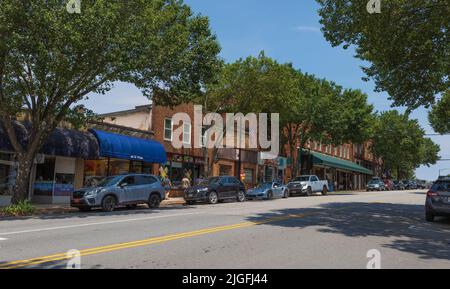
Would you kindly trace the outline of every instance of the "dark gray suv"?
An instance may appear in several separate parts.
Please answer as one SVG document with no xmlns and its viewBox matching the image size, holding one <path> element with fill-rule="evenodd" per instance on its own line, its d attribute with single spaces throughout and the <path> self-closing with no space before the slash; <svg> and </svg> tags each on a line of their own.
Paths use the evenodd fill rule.
<svg viewBox="0 0 450 289">
<path fill-rule="evenodd" d="M 165 191 L 160 181 L 156 176 L 140 174 L 129 174 L 125 175 L 114 176 L 105 178 L 94 187 L 81 189 L 74 192 L 71 201 L 71 206 L 78 208 L 83 211 L 87 211 L 95 207 L 99 207 L 108 212 L 112 211 L 118 206 L 125 206 L 132 208 L 140 204 L 147 204 L 151 208 L 155 208 L 159 207 L 161 201 L 165 199 Z"/>
<path fill-rule="evenodd" d="M 425 209 L 426 207 L 426 221 L 433 222 L 436 216 L 450 216 L 450 176 L 448 177 L 441 177 L 432 185 L 431 189 L 427 193 Z"/>
</svg>

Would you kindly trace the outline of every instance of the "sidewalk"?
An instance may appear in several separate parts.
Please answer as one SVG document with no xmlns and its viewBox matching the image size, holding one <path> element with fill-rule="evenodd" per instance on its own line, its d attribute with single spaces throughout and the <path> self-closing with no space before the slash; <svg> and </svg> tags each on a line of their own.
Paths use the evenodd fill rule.
<svg viewBox="0 0 450 289">
<path fill-rule="evenodd" d="M 36 213 L 35 211 L 34 215 L 55 215 L 67 213 L 72 213 L 80 211 L 76 208 L 71 207 L 70 205 L 64 204 L 60 205 L 50 204 L 46 205 L 42 204 L 34 204 L 33 205 L 36 209 Z M 161 202 L 161 208 L 180 205 L 186 204 L 183 198 L 170 198 Z M 0 207 L 1 211 L 2 207 Z M 1 213 L 0 216 L 1 218 Z"/>
</svg>

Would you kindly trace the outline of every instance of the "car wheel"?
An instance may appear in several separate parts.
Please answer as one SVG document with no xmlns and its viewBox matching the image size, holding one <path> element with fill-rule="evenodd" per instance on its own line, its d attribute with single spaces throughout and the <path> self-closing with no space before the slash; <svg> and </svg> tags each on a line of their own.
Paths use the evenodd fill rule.
<svg viewBox="0 0 450 289">
<path fill-rule="evenodd" d="M 186 204 L 189 205 L 194 205 L 195 202 L 193 201 L 186 201 Z"/>
<path fill-rule="evenodd" d="M 312 196 L 312 191 L 311 187 L 308 187 L 307 189 L 306 196 Z"/>
<path fill-rule="evenodd" d="M 324 186 L 322 191 L 322 195 L 325 196 L 327 195 L 328 191 L 327 187 L 325 186 Z"/>
<path fill-rule="evenodd" d="M 289 190 L 287 189 L 285 189 L 283 193 L 283 198 L 289 198 Z"/>
<path fill-rule="evenodd" d="M 218 197 L 217 193 L 213 191 L 214 192 L 210 192 L 208 196 L 208 200 L 210 204 L 217 204 L 218 202 Z"/>
<path fill-rule="evenodd" d="M 113 196 L 109 195 L 104 198 L 102 202 L 102 207 L 103 211 L 108 212 L 113 212 L 116 206 L 116 198 Z"/>
<path fill-rule="evenodd" d="M 240 202 L 244 202 L 246 198 L 245 193 L 243 191 L 239 191 L 237 195 L 237 201 Z"/>
<path fill-rule="evenodd" d="M 161 201 L 161 197 L 157 194 L 153 193 L 155 194 L 151 194 L 149 198 L 148 205 L 150 209 L 154 209 L 159 208 Z"/>
<path fill-rule="evenodd" d="M 267 199 L 269 200 L 273 199 L 273 192 L 272 191 L 268 191 L 267 195 Z"/>
<path fill-rule="evenodd" d="M 435 217 L 431 212 L 427 211 L 426 210 L 426 214 L 425 218 L 427 222 L 434 222 L 435 218 Z"/>
</svg>

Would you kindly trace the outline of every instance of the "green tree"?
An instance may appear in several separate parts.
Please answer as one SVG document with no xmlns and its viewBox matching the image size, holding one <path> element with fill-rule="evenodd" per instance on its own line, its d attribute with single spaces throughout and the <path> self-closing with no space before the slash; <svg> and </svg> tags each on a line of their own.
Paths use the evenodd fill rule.
<svg viewBox="0 0 450 289">
<path fill-rule="evenodd" d="M 422 105 L 428 106 L 434 104 L 436 96 L 449 88 L 450 53 L 449 26 L 450 6 L 448 0 L 391 0 L 387 1 L 381 0 L 381 14 L 369 14 L 366 7 L 369 0 L 316 0 L 321 6 L 319 12 L 325 37 L 334 46 L 342 45 L 346 49 L 351 46 L 356 46 L 356 56 L 361 59 L 370 63 L 369 67 L 363 68 L 367 76 L 366 80 L 370 78 L 374 80 L 378 91 L 387 91 L 396 106 L 406 106 L 413 110 Z"/>
<path fill-rule="evenodd" d="M 424 137 L 425 133 L 416 120 L 409 119 L 407 115 L 393 110 L 382 113 L 378 115 L 373 128 L 372 149 L 374 155 L 383 159 L 385 169 L 395 174 L 398 179 L 404 178 L 412 171 L 421 165 L 431 165 L 437 163 L 440 147 L 431 141 L 433 140 Z"/>
<path fill-rule="evenodd" d="M 438 103 L 432 107 L 432 109 L 429 115 L 429 121 L 431 125 L 436 132 L 441 134 L 445 134 L 450 133 L 450 90 L 447 90 Z"/>
<path fill-rule="evenodd" d="M 296 72 L 290 64 L 280 64 L 265 55 L 263 51 L 256 57 L 248 57 L 229 64 L 223 64 L 215 82 L 209 84 L 205 94 L 197 102 L 202 103 L 205 110 L 209 112 L 226 113 L 232 112 L 245 114 L 250 113 L 283 113 L 279 116 L 283 118 L 284 114 L 277 106 L 280 101 L 289 99 L 289 92 L 295 85 Z M 204 149 L 205 162 L 211 164 L 211 162 L 207 162 L 207 153 Z M 214 151 L 212 155 L 217 155 Z"/>
<path fill-rule="evenodd" d="M 292 157 L 297 148 L 304 148 L 310 140 L 321 140 L 325 143 L 342 143 L 352 141 L 362 142 L 368 138 L 371 115 L 373 107 L 367 104 L 367 96 L 359 91 L 355 90 L 344 90 L 335 84 L 298 71 L 289 63 L 281 64 L 262 53 L 257 57 L 249 57 L 225 66 L 217 83 L 209 87 L 208 94 L 211 100 L 215 103 L 214 107 L 220 107 L 223 112 L 230 112 L 280 113 L 280 147 L 288 146 Z M 293 169 L 296 174 L 298 167 L 298 159 L 293 159 Z"/>
<path fill-rule="evenodd" d="M 27 186 L 34 157 L 55 127 L 63 120 L 79 120 L 88 112 L 76 103 L 84 99 L 91 93 L 106 93 L 117 80 L 133 83 L 157 104 L 172 105 L 189 100 L 200 91 L 214 74 L 218 64 L 217 55 L 220 49 L 215 37 L 210 31 L 208 19 L 201 16 L 193 15 L 189 7 L 176 0 L 83 0 L 80 14 L 70 14 L 66 9 L 66 1 L 56 0 L 29 0 L 25 1 L 1 0 L 0 8 L 0 119 L 13 146 L 18 164 L 17 180 L 13 189 L 13 203 L 26 199 Z M 20 143 L 15 134 L 14 122 L 25 114 L 30 115 L 29 143 Z"/>
</svg>

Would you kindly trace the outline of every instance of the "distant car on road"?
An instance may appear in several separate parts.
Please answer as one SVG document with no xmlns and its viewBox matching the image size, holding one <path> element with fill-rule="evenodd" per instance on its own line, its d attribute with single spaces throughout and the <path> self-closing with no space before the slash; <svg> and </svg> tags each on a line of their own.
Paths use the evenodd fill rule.
<svg viewBox="0 0 450 289">
<path fill-rule="evenodd" d="M 385 179 L 384 181 L 383 179 L 384 186 L 385 184 L 385 189 L 388 191 L 390 191 L 394 190 L 394 183 L 393 181 L 389 179 Z"/>
<path fill-rule="evenodd" d="M 215 204 L 221 201 L 226 200 L 236 200 L 239 202 L 244 202 L 246 199 L 246 193 L 245 185 L 235 177 L 231 176 L 222 176 L 218 177 L 212 177 L 204 180 L 198 185 L 189 188 L 185 190 L 184 194 L 184 198 L 187 204 L 193 204 L 196 202 L 207 202 L 211 204 Z"/>
<path fill-rule="evenodd" d="M 430 222 L 434 221 L 436 216 L 446 216 L 450 215 L 450 177 L 442 177 L 435 182 L 427 193 L 425 209 L 426 214 L 426 220 Z"/>
<path fill-rule="evenodd" d="M 416 182 L 411 180 L 407 180 L 409 181 L 405 181 L 406 186 L 405 186 L 407 190 L 414 190 L 418 189 L 418 186 Z"/>
<path fill-rule="evenodd" d="M 140 204 L 147 204 L 151 208 L 155 208 L 159 207 L 161 201 L 165 199 L 164 189 L 157 177 L 152 175 L 136 174 L 123 175 L 108 177 L 99 182 L 96 186 L 75 191 L 72 196 L 71 201 L 71 206 L 79 209 L 82 211 L 88 211 L 92 208 L 99 207 L 105 211 L 110 212 L 119 206 L 125 206 L 132 208 Z"/>
<path fill-rule="evenodd" d="M 289 196 L 296 195 L 303 195 L 310 196 L 316 192 L 321 192 L 323 196 L 328 194 L 329 189 L 327 180 L 319 180 L 318 176 L 312 175 L 304 175 L 295 178 L 290 182 L 288 183 L 287 187 L 289 191 Z"/>
<path fill-rule="evenodd" d="M 256 188 L 248 190 L 246 196 L 247 194 L 247 199 L 251 200 L 254 199 L 267 199 L 269 200 L 275 198 L 285 198 L 289 197 L 289 193 L 287 187 L 277 182 L 271 182 L 267 183 L 264 183 L 257 186 Z"/>
<path fill-rule="evenodd" d="M 367 184 L 366 189 L 368 191 L 384 191 L 385 189 L 385 185 L 383 181 L 374 179 Z"/>
<path fill-rule="evenodd" d="M 404 190 L 405 188 L 405 184 L 401 181 L 395 180 L 393 181 L 394 185 L 394 189 L 397 190 Z"/>
</svg>

